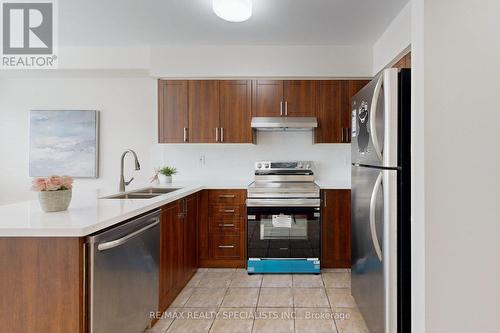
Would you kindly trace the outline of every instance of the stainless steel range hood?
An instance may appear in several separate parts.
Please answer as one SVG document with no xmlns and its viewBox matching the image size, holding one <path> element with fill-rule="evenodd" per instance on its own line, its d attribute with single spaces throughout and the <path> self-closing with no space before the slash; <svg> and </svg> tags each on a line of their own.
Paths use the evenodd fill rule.
<svg viewBox="0 0 500 333">
<path fill-rule="evenodd" d="M 293 130 L 297 131 L 302 130 L 311 130 L 317 127 L 318 125 L 316 117 L 253 117 L 251 121 L 251 127 L 257 130 L 269 130 L 280 131 Z"/>
</svg>

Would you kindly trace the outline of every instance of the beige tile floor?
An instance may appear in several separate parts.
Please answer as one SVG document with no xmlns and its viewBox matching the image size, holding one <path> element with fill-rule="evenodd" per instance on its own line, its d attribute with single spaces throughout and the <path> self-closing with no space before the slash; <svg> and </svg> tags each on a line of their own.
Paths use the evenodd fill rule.
<svg viewBox="0 0 500 333">
<path fill-rule="evenodd" d="M 148 333 L 196 333 L 201 332 L 226 333 L 309 333 L 335 332 L 340 333 L 367 333 L 368 331 L 350 291 L 350 272 L 346 270 L 325 270 L 319 275 L 284 274 L 280 275 L 248 275 L 245 269 L 199 269 L 160 320 Z"/>
</svg>

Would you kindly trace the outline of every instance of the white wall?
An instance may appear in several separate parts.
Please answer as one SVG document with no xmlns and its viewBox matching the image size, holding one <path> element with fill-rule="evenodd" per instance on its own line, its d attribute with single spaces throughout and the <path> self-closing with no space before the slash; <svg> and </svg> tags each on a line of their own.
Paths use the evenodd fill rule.
<svg viewBox="0 0 500 333">
<path fill-rule="evenodd" d="M 163 158 L 156 162 L 175 166 L 181 171 L 175 178 L 181 181 L 197 180 L 207 183 L 217 180 L 232 183 L 250 183 L 253 179 L 253 170 L 254 162 L 260 160 L 313 160 L 316 166 L 316 179 L 325 182 L 333 182 L 350 185 L 350 144 L 312 144 L 312 132 L 257 132 L 257 145 L 245 144 L 199 144 L 187 145 L 165 144 L 158 147 L 160 154 Z"/>
<path fill-rule="evenodd" d="M 374 44 L 373 47 L 373 76 L 388 65 L 392 65 L 392 61 L 398 57 L 402 52 L 407 50 L 411 43 L 411 10 L 412 2 L 410 1 L 393 20 L 384 32 Z"/>
<path fill-rule="evenodd" d="M 412 194 L 412 271 L 412 332 L 417 333 L 421 333 L 425 332 L 425 294 L 425 253 L 426 249 L 425 240 L 425 188 L 424 184 L 425 166 L 425 159 L 423 139 L 424 135 L 424 39 L 424 26 L 423 28 L 424 14 L 423 1 L 412 0 L 411 3 L 411 23 L 412 43 L 411 47 L 412 57 L 412 134 L 412 178 L 411 182 Z"/>
<path fill-rule="evenodd" d="M 370 77 L 372 73 L 372 52 L 371 47 L 340 46 L 196 46 L 182 45 L 184 46 L 156 46 L 151 48 L 151 75 L 155 77 L 246 77 L 260 76 L 277 77 Z"/>
<path fill-rule="evenodd" d="M 152 171 L 152 155 L 156 138 L 156 81 L 149 78 L 70 78 L 22 78 L 0 78 L 0 187 L 0 204 L 10 203 L 33 197 L 34 193 L 29 192 L 30 180 L 28 173 L 29 131 L 29 109 L 100 109 L 100 178 L 96 180 L 78 180 L 76 184 L 77 188 L 92 188 L 104 186 L 117 186 L 119 178 L 119 161 L 121 153 L 129 147 L 137 151 L 142 165 L 142 171 L 132 173 L 131 157 L 127 157 L 126 174 L 135 177 L 137 182 L 147 180 Z"/>
<path fill-rule="evenodd" d="M 425 103 L 413 112 L 423 112 L 423 128 L 415 133 L 415 145 L 423 148 L 422 160 L 425 170 L 415 175 L 415 182 L 424 184 L 425 197 L 424 205 L 419 204 L 416 209 L 424 208 L 425 220 L 415 221 L 425 225 L 425 292 L 425 319 L 425 333 L 500 332 L 500 321 L 498 317 L 500 306 L 500 272 L 498 242 L 500 231 L 500 151 L 497 144 L 500 120 L 500 114 L 498 105 L 500 81 L 500 41 L 498 37 L 500 6 L 499 0 L 485 0 L 477 3 L 466 0 L 415 0 L 424 15 L 418 27 L 423 29 L 423 45 L 418 45 L 414 55 L 423 54 L 417 64 L 424 66 L 415 68 L 422 80 L 424 91 L 418 93 Z"/>
</svg>

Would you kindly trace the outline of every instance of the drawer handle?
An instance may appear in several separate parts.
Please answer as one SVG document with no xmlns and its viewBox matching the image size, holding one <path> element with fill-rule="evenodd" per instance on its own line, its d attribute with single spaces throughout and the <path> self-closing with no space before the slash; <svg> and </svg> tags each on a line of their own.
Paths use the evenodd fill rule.
<svg viewBox="0 0 500 333">
<path fill-rule="evenodd" d="M 235 195 L 233 194 L 223 194 L 218 196 L 220 197 L 218 198 L 235 198 Z"/>
<path fill-rule="evenodd" d="M 233 248 L 236 246 L 232 245 L 220 245 L 217 247 L 222 248 Z"/>
<path fill-rule="evenodd" d="M 227 209 L 223 210 L 225 213 L 233 213 L 236 211 L 233 209 Z"/>
<path fill-rule="evenodd" d="M 232 224 L 219 224 L 219 227 L 233 227 L 236 225 Z"/>
</svg>

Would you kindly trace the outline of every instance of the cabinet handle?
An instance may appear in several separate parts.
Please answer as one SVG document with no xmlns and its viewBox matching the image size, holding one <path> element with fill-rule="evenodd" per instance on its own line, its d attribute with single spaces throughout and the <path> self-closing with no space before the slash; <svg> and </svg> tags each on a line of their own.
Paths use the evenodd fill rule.
<svg viewBox="0 0 500 333">
<path fill-rule="evenodd" d="M 185 126 L 183 129 L 183 141 L 186 142 L 187 142 L 187 129 Z"/>
<path fill-rule="evenodd" d="M 235 195 L 233 194 L 223 194 L 219 195 L 219 198 L 235 198 Z"/>
<path fill-rule="evenodd" d="M 232 224 L 219 224 L 219 227 L 233 227 L 236 225 Z"/>
<path fill-rule="evenodd" d="M 341 131 L 341 143 L 344 143 L 344 129 L 342 126 Z"/>
<path fill-rule="evenodd" d="M 215 141 L 218 142 L 219 141 L 218 136 L 218 128 L 215 128 Z"/>
<path fill-rule="evenodd" d="M 223 210 L 225 213 L 233 213 L 236 211 L 233 209 L 227 209 Z"/>
<path fill-rule="evenodd" d="M 326 209 L 327 205 L 327 193 L 325 190 L 324 195 L 324 206 Z"/>
<path fill-rule="evenodd" d="M 217 247 L 222 248 L 233 248 L 236 246 L 232 245 L 220 245 Z"/>
<path fill-rule="evenodd" d="M 280 116 L 284 115 L 283 114 L 283 101 L 280 101 Z"/>
<path fill-rule="evenodd" d="M 287 107 L 288 103 L 289 102 L 285 101 L 285 116 L 289 115 L 288 114 L 287 108 L 288 109 Z"/>
<path fill-rule="evenodd" d="M 221 133 L 221 142 L 224 142 L 224 128 L 221 127 L 220 129 Z"/>
</svg>

